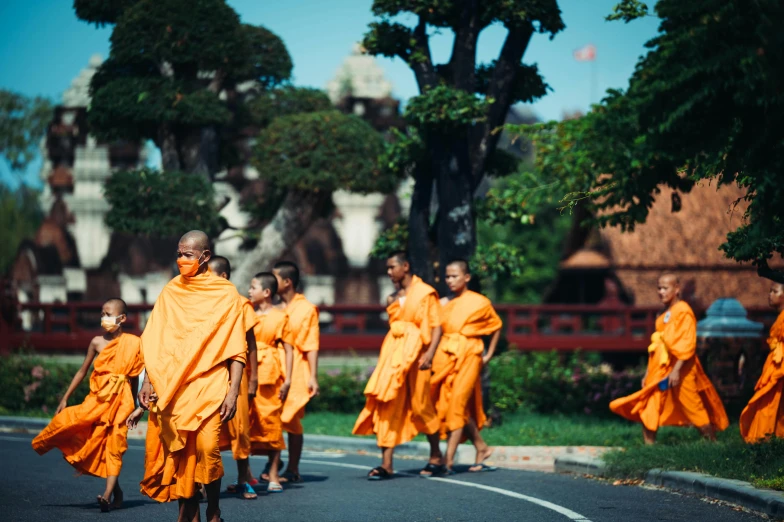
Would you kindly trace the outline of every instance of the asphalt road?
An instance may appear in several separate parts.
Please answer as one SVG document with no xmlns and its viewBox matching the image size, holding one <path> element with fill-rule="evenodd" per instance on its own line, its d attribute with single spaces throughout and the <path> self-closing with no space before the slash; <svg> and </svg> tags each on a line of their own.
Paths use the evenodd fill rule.
<svg viewBox="0 0 784 522">
<path fill-rule="evenodd" d="M 372 482 L 365 480 L 365 473 L 379 462 L 376 457 L 306 452 L 301 465 L 305 483 L 290 486 L 281 494 L 269 495 L 260 487 L 258 500 L 246 501 L 227 494 L 221 500 L 222 516 L 226 522 L 277 519 L 289 522 L 308 521 L 490 521 L 581 522 L 708 521 L 713 522 L 758 521 L 759 517 L 690 497 L 636 486 L 613 486 L 607 483 L 566 475 L 504 470 L 482 474 L 461 473 L 449 478 L 424 479 L 404 473 L 417 473 L 423 463 L 410 460 L 397 460 L 398 476 L 388 481 Z M 130 441 L 120 482 L 125 492 L 125 508 L 106 514 L 100 513 L 94 499 L 104 488 L 104 480 L 92 477 L 78 477 L 56 450 L 42 457 L 32 450 L 29 435 L 0 434 L 0 510 L 5 521 L 80 521 L 97 519 L 116 521 L 176 521 L 177 504 L 159 505 L 138 493 L 138 482 L 143 472 L 143 447 L 139 441 Z M 224 456 L 224 485 L 235 478 L 236 468 L 229 454 Z M 265 461 L 254 457 L 251 464 L 254 472 L 259 473 Z"/>
</svg>

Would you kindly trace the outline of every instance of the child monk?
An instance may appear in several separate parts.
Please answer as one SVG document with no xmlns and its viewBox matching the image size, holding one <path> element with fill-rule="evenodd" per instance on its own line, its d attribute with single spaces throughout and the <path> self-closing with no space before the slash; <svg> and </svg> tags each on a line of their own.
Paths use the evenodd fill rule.
<svg viewBox="0 0 784 522">
<path fill-rule="evenodd" d="M 390 330 L 383 342 L 376 367 L 365 388 L 366 403 L 353 428 L 353 435 L 376 435 L 378 445 L 382 452 L 382 463 L 368 473 L 368 480 L 383 480 L 394 476 L 393 457 L 395 447 L 411 440 L 420 432 L 425 433 L 430 444 L 430 459 L 420 475 L 430 476 L 444 472 L 439 443 L 439 421 L 431 400 L 430 380 L 432 360 L 441 335 L 440 307 L 435 289 L 411 273 L 408 257 L 405 252 L 396 252 L 387 259 L 387 272 L 390 279 L 400 290 L 388 301 L 388 312 L 390 319 Z"/>
<path fill-rule="evenodd" d="M 500 336 L 501 321 L 488 298 L 467 289 L 471 277 L 469 265 L 465 260 L 454 260 L 446 266 L 445 281 L 452 294 L 451 298 L 442 298 L 442 336 L 433 359 L 431 383 L 431 393 L 441 425 L 442 435 L 449 434 L 445 463 L 448 474 L 453 474 L 454 458 L 459 444 L 467 438 L 471 438 L 476 448 L 476 461 L 469 471 L 482 471 L 493 470 L 484 463 L 493 453 L 478 433 L 486 419 L 483 409 L 480 376 L 481 370 L 493 356 Z M 484 356 L 483 336 L 491 336 L 487 352 Z M 467 433 L 463 432 L 469 421 L 473 421 Z"/>
<path fill-rule="evenodd" d="M 779 312 L 778 318 L 771 328 L 769 337 L 767 341 L 770 351 L 763 367 L 761 375 L 755 387 L 755 393 L 742 413 L 740 420 L 740 428 L 743 438 L 750 443 L 756 442 L 771 436 L 778 437 L 784 437 L 784 415 L 781 398 L 784 385 L 784 367 L 782 363 L 784 359 L 784 285 L 780 283 L 773 283 L 770 288 L 769 295 L 769 305 Z"/>
<path fill-rule="evenodd" d="M 285 447 L 281 417 L 284 402 L 290 389 L 293 363 L 293 347 L 283 339 L 290 339 L 287 314 L 273 305 L 273 299 L 278 291 L 277 277 L 269 272 L 261 272 L 252 279 L 249 290 L 249 296 L 259 320 L 254 330 L 258 354 L 257 366 L 259 379 L 257 392 L 250 406 L 250 434 L 251 450 L 254 455 L 268 455 L 268 464 L 260 479 L 268 481 L 267 491 L 271 493 L 283 492 L 279 476 L 280 454 Z"/>
<path fill-rule="evenodd" d="M 143 368 L 140 356 L 140 341 L 137 336 L 122 332 L 122 326 L 127 316 L 126 303 L 118 298 L 112 298 L 102 305 L 101 324 L 106 333 L 94 338 L 89 345 L 82 367 L 78 370 L 64 395 L 51 422 L 32 442 L 33 449 L 42 455 L 54 448 L 60 449 L 65 459 L 80 473 L 106 478 L 106 490 L 97 497 L 101 512 L 108 512 L 110 508 L 121 508 L 123 500 L 123 494 L 118 479 L 122 466 L 122 458 L 127 448 L 127 433 L 126 420 L 134 411 L 135 401 L 134 397 L 139 375 Z M 90 392 L 79 406 L 66 407 L 67 401 L 82 381 L 93 363 L 95 368 L 90 377 Z"/>
<path fill-rule="evenodd" d="M 227 422 L 221 424 L 219 443 L 221 451 L 231 450 L 233 457 L 237 464 L 238 474 L 238 480 L 226 487 L 228 492 L 237 494 L 242 498 L 247 500 L 256 499 L 257 495 L 252 487 L 259 483 L 253 476 L 250 469 L 249 460 L 251 447 L 250 440 L 249 404 L 256 392 L 258 378 L 255 365 L 251 364 L 257 357 L 255 339 L 253 329 L 257 322 L 257 318 L 249 301 L 244 300 L 243 313 L 244 326 L 246 330 L 247 360 L 248 360 L 240 387 L 240 393 L 237 399 L 237 411 L 234 417 Z M 216 255 L 210 258 L 208 265 L 211 272 L 215 275 L 230 281 L 231 269 L 230 261 L 226 257 Z"/>
<path fill-rule="evenodd" d="M 610 410 L 630 420 L 642 423 L 645 444 L 655 444 L 657 431 L 660 426 L 695 426 L 706 439 L 715 440 L 715 432 L 726 429 L 729 423 L 724 407 L 718 394 L 704 371 L 696 354 L 696 318 L 690 306 L 680 298 L 680 284 L 677 276 L 666 272 L 658 279 L 658 295 L 667 310 L 656 319 L 656 330 L 651 339 L 647 371 L 643 379 L 641 390 L 629 396 L 617 399 L 610 403 Z"/>
<path fill-rule="evenodd" d="M 292 368 L 292 373 L 285 375 L 291 383 L 281 416 L 284 430 L 288 433 L 289 461 L 286 470 L 280 478 L 281 482 L 301 482 L 299 467 L 304 440 L 301 420 L 304 416 L 306 405 L 312 397 L 318 394 L 317 369 L 318 365 L 319 331 L 318 310 L 297 289 L 300 279 L 299 268 L 292 262 L 284 261 L 275 264 L 272 272 L 278 281 L 278 294 L 282 300 L 282 308 L 287 315 L 290 335 L 286 341 L 294 348 Z"/>
</svg>

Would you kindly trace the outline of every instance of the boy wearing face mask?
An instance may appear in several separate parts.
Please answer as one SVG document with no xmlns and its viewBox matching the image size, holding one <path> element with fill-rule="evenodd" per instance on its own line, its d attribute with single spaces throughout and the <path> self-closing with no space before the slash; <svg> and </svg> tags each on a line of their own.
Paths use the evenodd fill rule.
<svg viewBox="0 0 784 522">
<path fill-rule="evenodd" d="M 64 395 L 51 422 L 32 442 L 33 450 L 42 455 L 54 448 L 60 449 L 65 459 L 80 473 L 106 478 L 106 490 L 97 498 L 101 511 L 105 512 L 122 506 L 123 493 L 119 485 L 118 478 L 122 465 L 122 457 L 127 449 L 127 434 L 126 419 L 134 412 L 137 381 L 143 367 L 140 355 L 140 337 L 121 331 L 127 316 L 126 303 L 117 297 L 104 302 L 101 314 L 101 325 L 105 331 L 103 335 L 95 337 L 90 344 L 82 366 L 77 372 Z M 87 374 L 92 363 L 95 367 L 90 377 L 90 392 L 80 405 L 67 407 L 67 401 Z"/>
</svg>

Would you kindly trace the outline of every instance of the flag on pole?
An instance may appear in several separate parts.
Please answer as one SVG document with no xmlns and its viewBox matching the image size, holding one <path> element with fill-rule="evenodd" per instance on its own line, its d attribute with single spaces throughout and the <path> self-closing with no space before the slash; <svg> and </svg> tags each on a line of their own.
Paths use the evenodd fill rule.
<svg viewBox="0 0 784 522">
<path fill-rule="evenodd" d="M 596 47 L 592 44 L 588 44 L 576 50 L 573 53 L 574 59 L 581 62 L 590 61 L 594 61 L 596 58 Z"/>
</svg>

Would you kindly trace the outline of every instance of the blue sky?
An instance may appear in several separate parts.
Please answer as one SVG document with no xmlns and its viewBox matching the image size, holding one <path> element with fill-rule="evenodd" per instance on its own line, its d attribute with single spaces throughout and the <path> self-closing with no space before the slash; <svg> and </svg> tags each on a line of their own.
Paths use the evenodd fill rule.
<svg viewBox="0 0 784 522">
<path fill-rule="evenodd" d="M 591 68 L 595 66 L 596 98 L 608 88 L 625 87 L 639 57 L 645 52 L 644 43 L 656 34 L 658 19 L 651 17 L 628 24 L 603 21 L 618 0 L 559 0 L 566 28 L 551 41 L 546 35 L 535 35 L 524 58 L 525 63 L 536 63 L 552 90 L 546 97 L 532 105 L 533 111 L 543 119 L 560 119 L 564 111 L 587 110 L 591 101 Z M 31 95 L 42 95 L 57 100 L 94 53 L 108 56 L 111 28 L 96 28 L 75 18 L 71 2 L 66 0 L 2 0 L 0 6 L 0 87 Z M 285 43 L 294 62 L 294 81 L 297 85 L 323 88 L 373 20 L 370 10 L 371 0 L 287 0 L 283 2 L 251 0 L 228 0 L 244 22 L 263 25 L 279 35 Z M 394 95 L 404 100 L 417 94 L 416 84 L 409 68 L 402 61 L 380 58 L 380 63 L 394 87 Z M 496 58 L 506 33 L 501 27 L 490 27 L 480 37 L 478 55 L 482 62 Z M 451 48 L 451 34 L 447 31 L 431 38 L 433 58 L 438 62 L 447 61 Z M 597 60 L 593 64 L 576 62 L 571 55 L 574 50 L 590 42 L 597 47 Z M 19 177 L 9 173 L 6 165 L 0 165 L 0 181 L 16 186 Z M 37 186 L 38 163 L 20 177 Z"/>
</svg>

